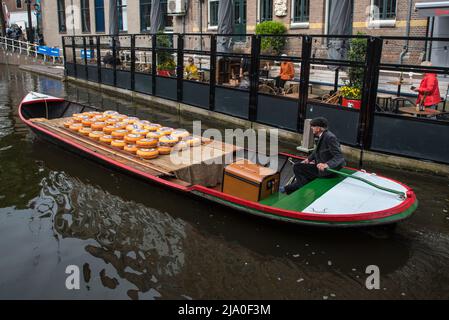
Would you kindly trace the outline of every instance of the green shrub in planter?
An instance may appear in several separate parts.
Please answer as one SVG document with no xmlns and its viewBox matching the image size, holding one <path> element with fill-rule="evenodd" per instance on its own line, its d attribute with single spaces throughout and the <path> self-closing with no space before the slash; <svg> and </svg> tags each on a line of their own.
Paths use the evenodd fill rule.
<svg viewBox="0 0 449 320">
<path fill-rule="evenodd" d="M 348 54 L 348 59 L 351 61 L 361 62 L 365 62 L 367 47 L 367 39 L 363 38 L 353 38 L 350 42 L 350 48 Z M 363 68 L 357 67 L 350 67 L 348 71 L 349 86 L 361 89 L 363 85 L 364 72 Z M 358 33 L 358 35 L 363 35 L 362 33 Z"/>
<path fill-rule="evenodd" d="M 264 21 L 256 26 L 256 34 L 263 35 L 283 35 L 288 31 L 284 24 L 276 21 Z M 286 37 L 278 37 L 274 36 L 272 37 L 262 37 L 261 46 L 261 50 L 266 53 L 280 54 L 286 43 Z"/>
</svg>

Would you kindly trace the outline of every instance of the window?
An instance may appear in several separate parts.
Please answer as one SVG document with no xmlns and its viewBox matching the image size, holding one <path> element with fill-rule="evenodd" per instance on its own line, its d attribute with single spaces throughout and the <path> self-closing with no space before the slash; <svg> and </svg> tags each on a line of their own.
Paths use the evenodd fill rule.
<svg viewBox="0 0 449 320">
<path fill-rule="evenodd" d="M 373 11 L 373 20 L 394 20 L 396 17 L 396 0 L 374 0 L 373 3 L 374 6 Z"/>
<path fill-rule="evenodd" d="M 153 0 L 140 0 L 140 30 L 144 32 L 146 31 L 150 31 L 151 25 L 150 19 L 151 13 L 151 1 Z"/>
<path fill-rule="evenodd" d="M 217 0 L 209 0 L 209 4 L 208 8 L 209 8 L 208 18 L 209 18 L 208 22 L 208 26 L 211 27 L 217 27 L 218 25 L 218 11 L 219 1 Z"/>
<path fill-rule="evenodd" d="M 81 0 L 81 22 L 82 32 L 90 32 L 90 15 L 89 0 Z"/>
<path fill-rule="evenodd" d="M 117 2 L 118 19 L 119 31 L 127 31 L 127 0 L 116 0 Z"/>
<path fill-rule="evenodd" d="M 104 0 L 95 0 L 95 28 L 96 32 L 105 32 L 105 27 Z"/>
<path fill-rule="evenodd" d="M 65 9 L 66 9 L 64 0 L 57 0 L 58 21 L 59 27 L 59 32 L 66 32 L 66 20 Z"/>
<path fill-rule="evenodd" d="M 162 14 L 163 12 L 164 20 L 163 18 L 164 25 L 163 25 L 166 30 L 170 30 L 170 32 L 173 28 L 173 16 L 169 16 L 167 13 L 167 0 L 161 0 Z"/>
<path fill-rule="evenodd" d="M 259 12 L 260 18 L 260 22 L 273 20 L 272 19 L 273 9 L 273 1 L 271 0 L 260 0 L 260 14 Z"/>
<path fill-rule="evenodd" d="M 16 0 L 16 8 L 18 9 L 22 8 L 22 0 Z"/>
<path fill-rule="evenodd" d="M 300 23 L 309 22 L 309 14 L 310 4 L 309 0 L 292 0 L 292 22 L 295 23 Z"/>
</svg>

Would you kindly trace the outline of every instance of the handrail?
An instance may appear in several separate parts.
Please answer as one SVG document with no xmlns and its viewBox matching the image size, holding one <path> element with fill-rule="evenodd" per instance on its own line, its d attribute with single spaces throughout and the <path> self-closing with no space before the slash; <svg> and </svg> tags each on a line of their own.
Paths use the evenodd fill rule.
<svg viewBox="0 0 449 320">
<path fill-rule="evenodd" d="M 44 53 L 38 51 L 39 45 L 34 43 L 18 40 L 10 38 L 4 36 L 0 36 L 0 47 L 6 50 L 12 49 L 14 53 L 17 49 L 20 55 L 26 52 L 27 56 L 34 55 L 37 59 L 39 55 L 43 56 L 45 63 L 48 57 L 52 57 L 52 63 L 54 64 L 57 62 L 56 57 L 48 55 Z M 62 49 L 58 48 L 61 53 L 62 53 Z M 59 56 L 62 58 L 62 55 Z"/>
</svg>

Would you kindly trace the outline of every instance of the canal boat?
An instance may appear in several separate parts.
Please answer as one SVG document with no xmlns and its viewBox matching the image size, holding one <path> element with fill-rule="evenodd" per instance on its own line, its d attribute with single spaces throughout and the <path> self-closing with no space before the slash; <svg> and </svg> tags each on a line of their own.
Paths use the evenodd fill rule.
<svg viewBox="0 0 449 320">
<path fill-rule="evenodd" d="M 292 161 L 301 161 L 304 157 L 283 153 L 278 154 L 279 169 L 273 170 L 247 158 L 237 159 L 228 165 L 215 163 L 211 157 L 225 158 L 237 153 L 241 148 L 218 141 L 201 138 L 201 144 L 189 147 L 207 157 L 174 163 L 169 155 L 161 155 L 156 158 L 144 159 L 134 154 L 90 138 L 86 135 L 78 134 L 63 124 L 75 114 L 86 113 L 100 113 L 104 110 L 39 93 L 31 92 L 21 102 L 18 109 L 21 120 L 39 136 L 75 153 L 98 162 L 106 166 L 183 193 L 193 195 L 247 213 L 263 217 L 294 223 L 317 226 L 336 227 L 349 227 L 393 224 L 409 217 L 416 210 L 418 203 L 416 196 L 412 189 L 404 184 L 382 176 L 347 167 L 335 172 L 331 178 L 317 178 L 289 195 L 279 192 L 279 186 L 284 184 L 292 177 Z"/>
</svg>

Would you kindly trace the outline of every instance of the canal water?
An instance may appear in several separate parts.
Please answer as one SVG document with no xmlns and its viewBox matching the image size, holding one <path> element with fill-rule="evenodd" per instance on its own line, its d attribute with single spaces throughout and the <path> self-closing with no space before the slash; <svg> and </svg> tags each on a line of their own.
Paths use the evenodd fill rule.
<svg viewBox="0 0 449 320">
<path fill-rule="evenodd" d="M 329 229 L 298 226 L 253 217 L 161 188 L 110 170 L 38 139 L 20 120 L 17 113 L 17 106 L 24 95 L 32 90 L 110 109 L 150 107 L 49 78 L 22 71 L 15 67 L 0 65 L 0 299 L 32 298 L 97 299 L 377 299 L 449 298 L 449 179 L 435 176 L 376 167 L 366 168 L 399 180 L 414 188 L 419 199 L 419 207 L 414 216 L 398 225 L 395 230 L 381 229 Z M 182 119 L 175 115 L 156 110 L 153 119 L 177 127 L 188 127 L 191 119 Z M 380 289 L 368 290 L 365 285 L 368 265 L 378 265 L 380 273 Z M 67 290 L 66 283 L 68 266 L 77 266 L 80 271 L 80 290 Z"/>
</svg>

